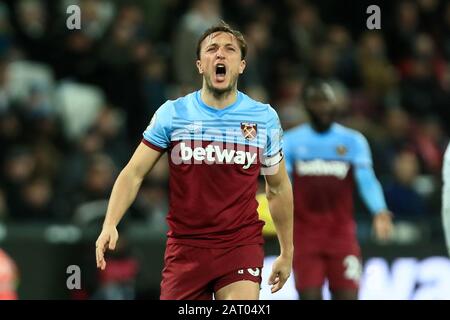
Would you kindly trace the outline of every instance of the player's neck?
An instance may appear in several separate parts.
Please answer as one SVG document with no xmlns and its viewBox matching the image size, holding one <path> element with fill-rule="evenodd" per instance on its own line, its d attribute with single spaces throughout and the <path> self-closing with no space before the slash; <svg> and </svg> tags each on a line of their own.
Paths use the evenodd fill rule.
<svg viewBox="0 0 450 320">
<path fill-rule="evenodd" d="M 215 94 L 206 88 L 204 86 L 201 90 L 201 98 L 203 102 L 207 105 L 218 109 L 222 109 L 231 105 L 236 102 L 237 98 L 237 90 L 231 90 L 222 94 L 218 95 Z"/>
<path fill-rule="evenodd" d="M 320 134 L 324 134 L 330 131 L 333 125 L 333 123 L 332 123 L 328 125 L 324 125 L 318 124 L 312 121 L 310 123 L 311 128 L 317 133 Z"/>
</svg>

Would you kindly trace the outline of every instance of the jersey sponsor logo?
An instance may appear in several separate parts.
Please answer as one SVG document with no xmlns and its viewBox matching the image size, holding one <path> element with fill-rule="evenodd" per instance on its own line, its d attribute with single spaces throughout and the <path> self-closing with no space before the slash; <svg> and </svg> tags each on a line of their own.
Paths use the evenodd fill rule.
<svg viewBox="0 0 450 320">
<path fill-rule="evenodd" d="M 200 146 L 192 147 L 184 142 L 179 143 L 179 154 L 183 163 L 192 163 L 194 159 L 194 163 L 219 164 L 241 164 L 243 169 L 248 169 L 251 165 L 256 163 L 257 159 L 257 153 L 255 152 L 222 148 L 218 145 L 214 144 L 210 144 L 205 147 Z"/>
<path fill-rule="evenodd" d="M 257 135 L 257 125 L 258 124 L 254 123 L 241 122 L 241 131 L 243 135 L 246 140 L 253 140 Z"/>
<path fill-rule="evenodd" d="M 296 171 L 298 175 L 303 176 L 334 176 L 342 180 L 347 176 L 350 166 L 348 163 L 340 161 L 327 161 L 319 159 L 308 161 L 296 161 Z"/>
</svg>

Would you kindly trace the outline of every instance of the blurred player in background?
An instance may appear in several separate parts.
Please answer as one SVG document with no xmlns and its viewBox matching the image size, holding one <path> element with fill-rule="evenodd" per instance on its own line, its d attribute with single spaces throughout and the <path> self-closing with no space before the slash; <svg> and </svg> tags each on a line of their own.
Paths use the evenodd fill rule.
<svg viewBox="0 0 450 320">
<path fill-rule="evenodd" d="M 450 144 L 449 144 L 445 153 L 443 167 L 442 171 L 443 179 L 442 202 L 442 217 L 443 221 L 444 231 L 448 253 L 450 256 Z"/>
<path fill-rule="evenodd" d="M 288 171 L 292 179 L 294 196 L 294 271 L 297 289 L 301 299 L 322 299 L 322 286 L 327 278 L 333 299 L 357 299 L 359 278 L 361 273 L 361 255 L 356 236 L 356 225 L 353 215 L 353 193 L 355 181 L 362 198 L 373 215 L 373 224 L 375 233 L 378 238 L 384 240 L 388 239 L 392 230 L 391 214 L 387 208 L 381 186 L 373 172 L 371 154 L 368 143 L 362 134 L 335 123 L 335 97 L 331 86 L 321 80 L 310 82 L 304 89 L 304 104 L 310 119 L 310 123 L 296 127 L 286 133 L 284 141 L 285 156 Z"/>
<path fill-rule="evenodd" d="M 199 40 L 197 48 L 197 68 L 203 79 L 202 89 L 173 101 L 168 101 L 159 108 L 143 135 L 143 139 L 129 162 L 119 175 L 114 185 L 102 231 L 96 243 L 97 266 L 103 269 L 107 266 L 103 255 L 106 249 L 114 249 L 118 236 L 116 226 L 134 200 L 143 179 L 163 153 L 167 150 L 170 170 L 170 208 L 167 218 L 169 229 L 161 287 L 161 299 L 211 299 L 213 295 L 217 299 L 258 299 L 264 255 L 262 232 L 263 222 L 258 219 L 256 193 L 261 169 L 265 172 L 267 195 L 273 219 L 277 229 L 281 252 L 273 267 L 271 276 L 272 292 L 276 292 L 283 286 L 290 274 L 293 254 L 293 205 L 291 185 L 285 168 L 281 142 L 282 132 L 277 113 L 268 105 L 255 101 L 237 90 L 237 79 L 245 70 L 246 42 L 241 34 L 223 23 L 207 30 Z"/>
</svg>

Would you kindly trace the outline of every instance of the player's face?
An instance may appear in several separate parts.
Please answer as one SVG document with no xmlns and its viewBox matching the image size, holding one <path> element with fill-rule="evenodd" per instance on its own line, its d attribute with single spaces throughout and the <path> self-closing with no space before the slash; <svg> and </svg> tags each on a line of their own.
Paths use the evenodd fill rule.
<svg viewBox="0 0 450 320">
<path fill-rule="evenodd" d="M 241 51 L 237 40 L 232 34 L 225 32 L 217 32 L 212 34 L 203 40 L 200 53 L 200 60 L 197 61 L 197 66 L 200 74 L 202 74 L 204 79 L 204 83 L 210 91 L 217 93 L 224 93 L 236 89 L 238 76 L 244 72 L 246 61 L 241 59 Z"/>
<path fill-rule="evenodd" d="M 328 129 L 335 120 L 335 106 L 333 101 L 324 97 L 315 97 L 311 98 L 305 106 L 310 116 L 312 122 L 315 127 L 320 131 L 324 131 Z"/>
</svg>

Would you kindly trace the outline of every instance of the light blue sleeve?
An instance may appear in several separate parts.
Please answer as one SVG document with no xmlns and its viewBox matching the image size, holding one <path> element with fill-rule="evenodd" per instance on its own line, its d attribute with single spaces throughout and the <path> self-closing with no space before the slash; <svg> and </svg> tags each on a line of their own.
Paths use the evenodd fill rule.
<svg viewBox="0 0 450 320">
<path fill-rule="evenodd" d="M 376 177 L 372 167 L 355 167 L 355 177 L 360 195 L 371 213 L 375 215 L 383 210 L 387 209 L 387 207 L 381 185 Z"/>
<path fill-rule="evenodd" d="M 353 157 L 353 164 L 355 167 L 364 166 L 372 167 L 373 163 L 372 162 L 372 157 L 370 148 L 367 140 L 362 134 L 358 132 L 355 136 L 353 140 L 353 145 L 354 150 Z"/>
<path fill-rule="evenodd" d="M 387 209 L 385 199 L 381 185 L 376 176 L 373 169 L 372 159 L 369 145 L 366 139 L 362 134 L 359 133 L 355 138 L 355 152 L 353 161 L 355 177 L 356 182 L 359 193 L 370 212 L 375 215 L 383 210 Z"/>
<path fill-rule="evenodd" d="M 173 105 L 169 100 L 156 111 L 151 120 L 148 126 L 143 134 L 143 139 L 148 142 L 152 145 L 163 150 L 167 149 L 170 145 L 170 140 L 172 124 L 172 115 Z"/>
<path fill-rule="evenodd" d="M 264 161 L 264 166 L 272 166 L 278 164 L 282 160 L 283 156 L 282 152 L 283 144 L 283 132 L 278 115 L 275 110 L 269 106 L 266 130 L 266 142 L 263 155 Z"/>
</svg>

